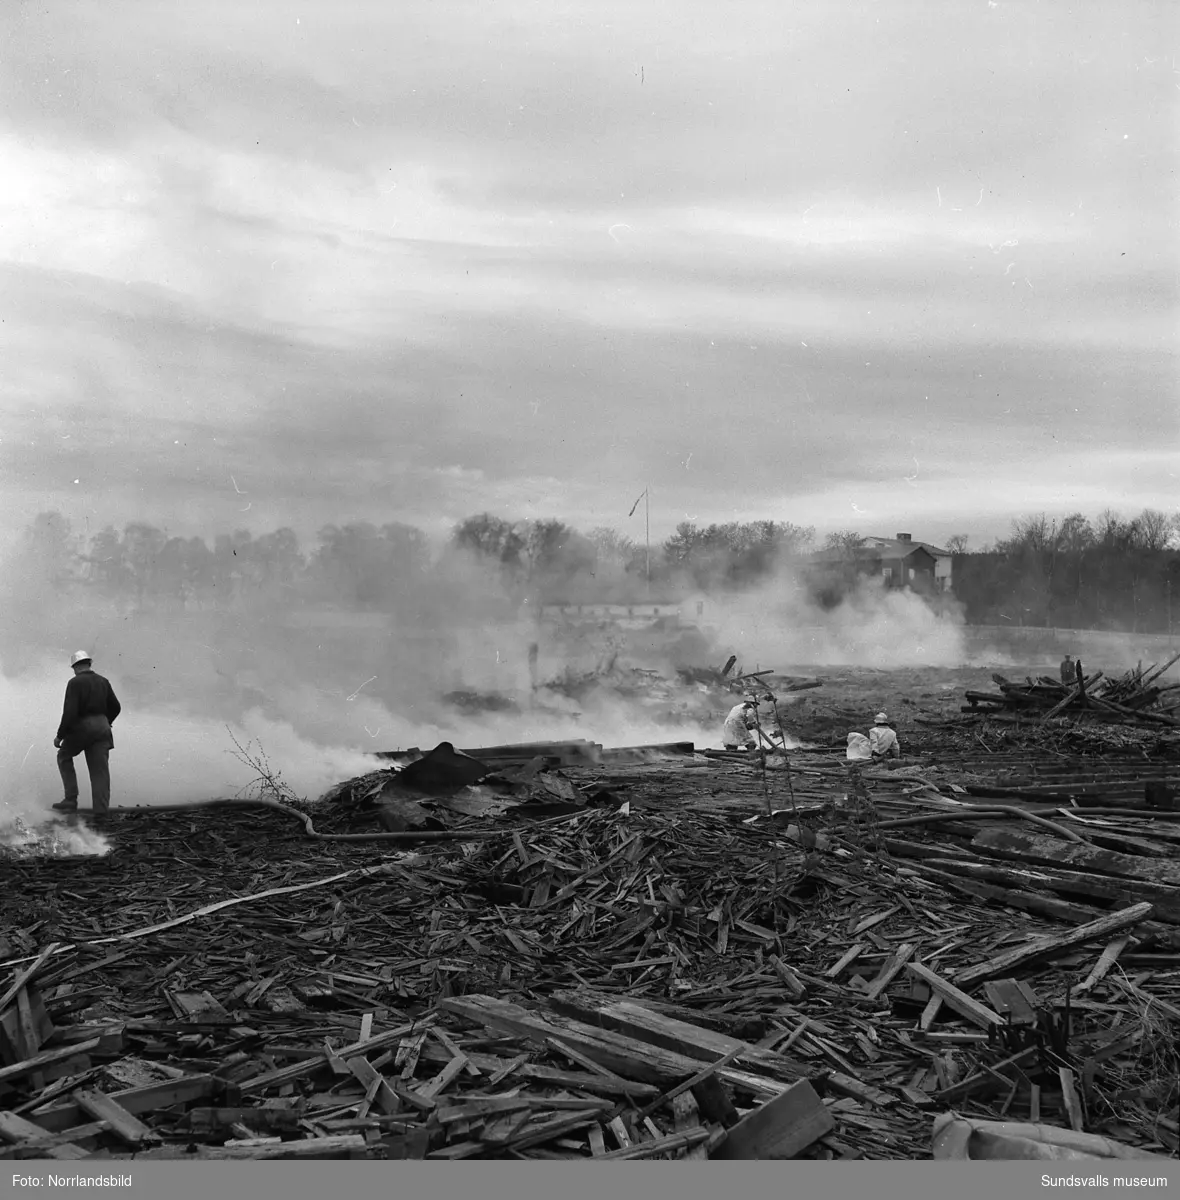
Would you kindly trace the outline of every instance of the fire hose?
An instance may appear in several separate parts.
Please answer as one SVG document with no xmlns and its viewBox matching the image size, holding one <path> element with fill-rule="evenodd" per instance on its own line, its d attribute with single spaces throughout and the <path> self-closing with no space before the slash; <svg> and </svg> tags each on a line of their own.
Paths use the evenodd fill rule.
<svg viewBox="0 0 1180 1200">
<path fill-rule="evenodd" d="M 341 834 L 324 833 L 316 830 L 310 815 L 278 801 L 261 798 L 214 798 L 176 804 L 164 805 L 113 807 L 107 812 L 121 814 L 187 811 L 215 807 L 241 808 L 245 807 L 266 808 L 286 815 L 302 823 L 306 835 L 318 841 L 349 842 L 384 841 L 406 842 L 445 842 L 474 840 L 508 836 L 523 829 L 530 830 L 560 823 L 581 814 L 572 813 L 499 830 L 471 830 L 417 831 Z"/>
</svg>

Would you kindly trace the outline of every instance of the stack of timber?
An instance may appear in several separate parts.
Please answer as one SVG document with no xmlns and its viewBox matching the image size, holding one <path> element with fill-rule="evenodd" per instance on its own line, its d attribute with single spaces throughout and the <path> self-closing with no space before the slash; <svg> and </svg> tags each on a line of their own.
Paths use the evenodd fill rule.
<svg viewBox="0 0 1180 1200">
<path fill-rule="evenodd" d="M 1180 728 L 1180 684 L 1163 685 L 1161 680 L 1166 671 L 1180 659 L 1178 655 L 1162 664 L 1155 664 L 1144 670 L 1142 665 L 1116 678 L 1107 678 L 1101 670 L 1085 676 L 1081 662 L 1076 664 L 1076 679 L 1070 686 L 1049 676 L 1027 677 L 1023 683 L 1012 682 L 998 674 L 992 677 L 999 690 L 993 693 L 970 690 L 965 693 L 968 704 L 962 707 L 963 712 L 985 715 L 1001 713 L 1034 717 L 1045 720 L 1057 717 L 1082 718 L 1117 723 L 1144 723 L 1169 728 Z"/>
</svg>

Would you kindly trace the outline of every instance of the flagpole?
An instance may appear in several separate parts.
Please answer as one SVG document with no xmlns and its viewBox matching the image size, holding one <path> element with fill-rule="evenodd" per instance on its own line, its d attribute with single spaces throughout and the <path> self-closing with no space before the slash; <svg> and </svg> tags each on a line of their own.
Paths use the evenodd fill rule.
<svg viewBox="0 0 1180 1200">
<path fill-rule="evenodd" d="M 628 520 L 633 516 L 641 499 L 645 504 L 645 567 L 646 589 L 650 598 L 650 485 L 647 485 L 640 497 L 636 500 L 628 514 Z"/>
</svg>

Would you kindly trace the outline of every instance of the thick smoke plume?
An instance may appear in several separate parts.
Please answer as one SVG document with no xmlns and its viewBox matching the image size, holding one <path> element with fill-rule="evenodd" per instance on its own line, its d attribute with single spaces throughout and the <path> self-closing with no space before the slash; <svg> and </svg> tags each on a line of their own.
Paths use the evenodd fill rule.
<svg viewBox="0 0 1180 1200">
<path fill-rule="evenodd" d="M 886 587 L 878 578 L 862 576 L 827 605 L 818 600 L 814 586 L 797 562 L 783 561 L 770 578 L 743 589 L 712 595 L 706 604 L 715 643 L 720 649 L 731 648 L 746 669 L 769 668 L 787 672 L 801 666 L 827 667 L 860 665 L 880 669 L 916 666 L 956 667 L 968 662 L 962 609 L 949 595 L 939 594 L 927 599 L 912 591 Z"/>
<path fill-rule="evenodd" d="M 254 747 L 294 793 L 314 800 L 336 782 L 386 765 L 374 753 L 453 742 L 458 748 L 582 737 L 610 746 L 679 741 L 719 745 L 719 715 L 691 711 L 693 695 L 623 696 L 609 681 L 577 691 L 577 698 L 543 684 L 614 661 L 619 668 L 643 666 L 674 682 L 677 666 L 718 666 L 733 652 L 747 669 L 769 667 L 781 672 L 834 665 L 957 665 L 965 660 L 960 618 L 948 609 L 939 616 L 915 594 L 883 590 L 866 580 L 832 608 L 815 601 L 799 571 L 788 565 L 743 590 L 712 591 L 704 597 L 699 629 L 677 636 L 610 628 L 579 643 L 538 620 L 540 593 L 507 585 L 500 563 L 455 547 L 411 576 L 393 575 L 391 603 L 331 602 L 284 584 L 179 604 L 73 579 L 68 586 L 47 587 L 41 563 L 15 559 L 4 574 L 0 627 L 0 716 L 6 729 L 0 754 L 0 821 L 45 821 L 61 791 L 52 745 L 73 649 L 91 651 L 96 669 L 111 679 L 124 705 L 111 758 L 113 805 L 174 804 L 242 793 L 258 776 L 237 747 Z M 583 571 L 572 580 L 568 601 L 592 601 L 604 582 Z M 684 602 L 683 613 L 695 620 L 698 598 L 689 579 L 660 584 Z M 456 693 L 499 695 L 500 711 L 457 706 Z M 76 761 L 84 805 L 89 791 L 83 758 Z M 538 645 L 535 692 L 528 651 Z"/>
</svg>

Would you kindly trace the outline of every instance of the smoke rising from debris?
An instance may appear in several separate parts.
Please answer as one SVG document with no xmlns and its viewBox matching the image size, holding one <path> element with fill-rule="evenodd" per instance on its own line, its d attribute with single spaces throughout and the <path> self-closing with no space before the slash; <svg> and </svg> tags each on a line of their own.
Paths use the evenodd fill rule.
<svg viewBox="0 0 1180 1200">
<path fill-rule="evenodd" d="M 82 547 L 58 518 L 40 517 L 6 563 L 0 609 L 0 714 L 6 731 L 0 758 L 0 821 L 45 820 L 61 791 L 52 747 L 73 648 L 86 647 L 123 702 L 111 758 L 113 805 L 174 804 L 242 793 L 258 778 L 236 747 L 251 747 L 295 794 L 315 799 L 336 782 L 386 765 L 373 753 L 452 741 L 458 748 L 581 737 L 612 746 L 679 741 L 718 746 L 720 713 L 701 714 L 697 691 L 676 681 L 676 666 L 720 666 L 732 652 L 748 670 L 762 665 L 784 673 L 807 666 L 953 664 L 963 661 L 962 633 L 954 617 L 937 617 L 918 597 L 863 584 L 830 609 L 815 602 L 789 555 L 779 564 L 756 540 L 732 557 L 713 557 L 723 579 L 738 564 L 758 566 L 749 579 L 706 596 L 701 622 L 712 629 L 684 634 L 607 627 L 579 643 L 537 623 L 539 605 L 548 593 L 575 603 L 643 593 L 633 556 L 617 555 L 617 571 L 596 571 L 591 542 L 554 521 L 523 529 L 484 515 L 461 525 L 461 534 L 435 559 L 416 532 L 400 525 L 327 527 L 306 559 L 288 530 L 255 539 L 245 531 L 215 539 L 213 551 L 197 540 L 167 539 L 149 524 L 102 532 Z M 591 675 L 612 659 L 620 670 L 644 667 L 662 677 L 661 689 L 617 688 L 618 671 L 574 692 L 560 685 L 570 672 Z M 681 600 L 691 621 L 699 581 L 683 572 L 652 586 Z M 500 705 L 465 706 L 455 698 L 497 696 Z M 90 794 L 83 757 L 76 761 L 84 806 Z M 775 537 L 787 529 L 795 548 L 806 532 L 766 524 Z M 539 643 L 534 694 L 528 653 Z"/>
<path fill-rule="evenodd" d="M 916 593 L 883 587 L 876 579 L 863 578 L 831 609 L 816 603 L 795 570 L 783 569 L 772 582 L 713 602 L 712 609 L 719 644 L 742 649 L 742 662 L 748 670 L 763 666 L 789 672 L 793 666 L 829 667 L 855 665 L 884 669 L 917 665 L 955 667 L 968 661 L 961 609 L 946 597 L 940 614 Z"/>
</svg>

